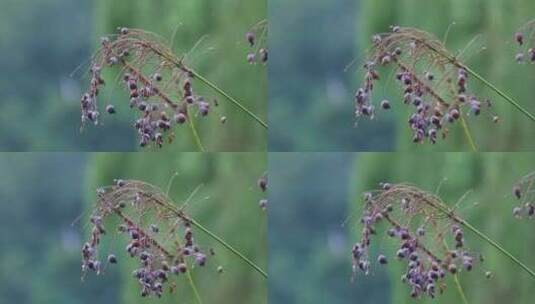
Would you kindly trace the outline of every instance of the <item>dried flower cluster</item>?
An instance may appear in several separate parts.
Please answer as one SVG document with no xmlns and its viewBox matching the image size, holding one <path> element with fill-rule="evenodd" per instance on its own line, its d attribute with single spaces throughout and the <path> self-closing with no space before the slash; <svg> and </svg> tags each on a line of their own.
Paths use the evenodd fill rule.
<svg viewBox="0 0 535 304">
<path fill-rule="evenodd" d="M 515 57 L 516 62 L 521 63 L 530 62 L 535 64 L 535 19 L 527 23 L 520 28 L 514 35 L 514 40 L 518 47 L 518 51 Z"/>
<path fill-rule="evenodd" d="M 268 60 L 268 50 L 266 46 L 266 41 L 268 25 L 267 20 L 263 20 L 256 24 L 246 33 L 245 38 L 251 50 L 247 55 L 247 62 L 251 64 L 261 63 L 266 64 Z"/>
<path fill-rule="evenodd" d="M 265 193 L 267 191 L 268 183 L 268 179 L 267 174 L 264 174 L 263 176 L 258 179 L 257 184 L 261 191 Z M 259 205 L 261 209 L 265 211 L 267 208 L 268 202 L 267 198 L 263 198 L 259 201 Z"/>
<path fill-rule="evenodd" d="M 215 253 L 210 248 L 206 254 L 195 241 L 195 237 L 190 218 L 181 210 L 172 208 L 172 204 L 168 197 L 158 188 L 144 182 L 132 180 L 117 180 L 115 185 L 98 189 L 96 206 L 90 218 L 92 228 L 89 240 L 82 246 L 82 272 L 93 271 L 99 274 L 107 265 L 117 263 L 117 256 L 112 253 L 102 253 L 101 242 L 103 236 L 116 233 L 123 236 L 128 240 L 128 244 L 124 250 L 131 258 L 138 260 L 138 266 L 133 272 L 133 276 L 139 283 L 141 296 L 161 296 L 167 284 L 171 292 L 176 288 L 173 278 L 189 271 L 193 265 L 204 266 L 207 262 L 207 257 Z M 107 222 L 114 223 L 112 228 L 108 226 Z M 219 267 L 218 272 L 223 270 Z"/>
<path fill-rule="evenodd" d="M 384 225 L 388 236 L 399 243 L 399 248 L 392 257 L 408 265 L 401 279 L 410 288 L 412 297 L 417 298 L 424 296 L 435 297 L 438 293 L 442 293 L 446 287 L 444 279 L 448 274 L 456 274 L 464 270 L 471 271 L 477 259 L 465 246 L 464 233 L 457 216 L 445 206 L 439 197 L 409 185 L 383 183 L 380 190 L 364 193 L 364 208 L 361 220 L 363 226 L 361 240 L 352 247 L 353 268 L 354 273 L 361 272 L 368 275 L 372 262 L 369 252 L 372 237 L 377 234 L 377 226 Z M 386 265 L 390 262 L 386 254 L 381 254 L 375 259 L 379 265 Z M 449 210 L 446 214 L 440 210 Z M 449 248 L 448 244 L 454 245 Z"/>
<path fill-rule="evenodd" d="M 513 214 L 516 218 L 520 219 L 526 217 L 530 219 L 534 218 L 535 212 L 535 189 L 534 185 L 535 179 L 535 171 L 521 178 L 514 186 L 512 190 L 514 197 L 520 202 L 519 205 L 513 208 Z"/>
<path fill-rule="evenodd" d="M 373 103 L 373 94 L 375 85 L 381 78 L 379 71 L 380 67 L 391 67 L 395 72 L 395 78 L 401 89 L 401 102 L 413 108 L 413 112 L 408 119 L 409 126 L 413 133 L 413 141 L 418 144 L 427 140 L 434 144 L 440 134 L 444 139 L 448 133 L 448 125 L 459 121 L 464 113 L 476 116 L 480 114 L 483 108 L 491 108 L 491 101 L 482 99 L 469 90 L 469 74 L 462 63 L 452 56 L 442 43 L 429 33 L 416 29 L 393 26 L 391 32 L 374 35 L 372 39 L 373 44 L 364 66 L 365 73 L 363 85 L 355 92 L 355 114 L 357 119 L 361 117 L 374 118 L 376 108 Z M 380 101 L 380 108 L 388 110 L 395 106 L 387 99 Z M 493 113 L 492 118 L 496 123 L 500 119 Z"/>
<path fill-rule="evenodd" d="M 140 30 L 124 28 L 119 28 L 119 34 L 102 38 L 100 47 L 92 58 L 90 70 L 91 79 L 89 89 L 83 95 L 81 99 L 82 125 L 89 121 L 98 124 L 100 113 L 98 105 L 99 93 L 105 82 L 102 76 L 103 70 L 107 68 L 116 67 L 120 70 L 121 85 L 128 93 L 130 107 L 138 111 L 139 116 L 133 125 L 136 129 L 139 136 L 139 144 L 143 147 L 151 143 L 161 147 L 165 140 L 171 141 L 174 137 L 172 130 L 174 125 L 182 125 L 194 115 L 207 116 L 211 110 L 211 104 L 202 96 L 196 94 L 192 84 L 195 75 L 181 60 L 177 58 L 163 40 L 153 34 Z M 117 110 L 109 103 L 106 107 L 106 113 L 114 114 Z"/>
</svg>

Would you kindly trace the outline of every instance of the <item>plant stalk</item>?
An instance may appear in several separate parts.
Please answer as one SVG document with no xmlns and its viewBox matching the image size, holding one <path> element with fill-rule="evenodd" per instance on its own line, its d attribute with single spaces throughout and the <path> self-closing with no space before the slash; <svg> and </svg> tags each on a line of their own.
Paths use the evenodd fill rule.
<svg viewBox="0 0 535 304">
<path fill-rule="evenodd" d="M 452 210 L 445 206 L 438 204 L 428 202 L 429 204 L 445 214 L 463 226 L 471 231 L 477 236 L 481 239 L 485 241 L 495 248 L 501 253 L 507 257 L 515 264 L 516 264 L 525 271 L 531 276 L 535 279 L 535 272 L 510 253 L 504 248 L 499 244 L 480 231 L 465 220 L 455 215 Z"/>
<path fill-rule="evenodd" d="M 266 129 L 268 128 L 268 125 L 261 119 L 251 111 L 244 106 L 238 101 L 234 98 L 221 89 L 216 85 L 195 71 L 193 70 L 189 70 L 194 76 L 194 77 L 198 79 L 206 85 L 213 89 L 221 95 L 231 102 L 241 110 L 251 117 L 255 120 Z"/>
<path fill-rule="evenodd" d="M 268 277 L 267 273 L 252 261 L 221 238 L 206 228 L 201 224 L 194 219 L 187 217 L 179 210 L 177 210 L 175 206 L 171 204 L 165 203 L 159 201 L 155 201 L 165 207 L 172 212 L 177 216 L 186 220 L 190 222 L 196 227 L 201 230 L 213 239 L 218 242 L 235 255 L 245 262 L 264 277 L 264 279 Z"/>
<path fill-rule="evenodd" d="M 487 236 L 471 225 L 471 224 L 464 220 L 459 218 L 459 223 L 470 230 L 474 233 L 479 237 L 487 242 L 494 247 L 503 254 L 508 257 L 511 261 L 519 266 L 535 279 L 535 272 L 510 253 L 499 244 Z"/>
<path fill-rule="evenodd" d="M 458 274 L 454 274 L 453 278 L 459 293 L 464 304 L 468 304 L 468 302 L 463 289 L 460 283 L 458 276 Z"/>
<path fill-rule="evenodd" d="M 191 274 L 191 269 L 188 267 L 187 271 L 187 275 L 189 283 L 194 294 L 196 301 L 198 304 L 202 304 L 202 301 L 199 294 L 194 281 Z"/>
<path fill-rule="evenodd" d="M 535 122 L 535 116 L 528 111 L 524 108 L 517 102 L 509 96 L 502 91 L 500 90 L 488 81 L 473 70 L 469 67 L 463 65 L 463 68 L 470 74 L 479 80 L 488 87 L 503 98 L 510 103 L 525 115 L 533 121 Z"/>
<path fill-rule="evenodd" d="M 195 226 L 204 232 L 212 238 L 218 242 L 230 251 L 248 264 L 258 272 L 264 277 L 266 278 L 268 277 L 267 273 L 258 266 L 253 262 L 246 257 L 241 253 L 235 249 L 233 247 L 218 236 L 213 233 L 207 229 L 195 220 L 193 219 L 189 219 L 194 226 Z"/>
<path fill-rule="evenodd" d="M 473 152 L 477 152 L 477 148 L 474 141 L 467 124 L 466 121 L 462 115 L 461 117 L 461 124 L 468 142 Z"/>
<path fill-rule="evenodd" d="M 495 86 L 469 67 L 461 63 L 453 56 L 445 53 L 437 49 L 425 41 L 419 40 L 423 44 L 433 51 L 449 60 L 452 64 L 467 71 L 471 75 L 477 79 L 493 91 L 515 107 L 521 112 L 525 115 L 531 120 L 535 122 L 535 116 L 528 111 L 512 98 L 504 92 Z"/>
<path fill-rule="evenodd" d="M 192 117 L 188 117 L 187 119 L 189 122 L 189 124 L 193 134 L 194 140 L 200 152 L 205 152 L 205 150 L 200 138 L 197 131 Z"/>
</svg>

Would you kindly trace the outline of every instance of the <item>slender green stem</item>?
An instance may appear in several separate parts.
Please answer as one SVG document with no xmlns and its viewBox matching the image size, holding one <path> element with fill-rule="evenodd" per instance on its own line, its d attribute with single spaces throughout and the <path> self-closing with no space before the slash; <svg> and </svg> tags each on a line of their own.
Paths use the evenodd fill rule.
<svg viewBox="0 0 535 304">
<path fill-rule="evenodd" d="M 218 242 L 235 255 L 241 259 L 263 276 L 264 278 L 268 277 L 266 272 L 253 262 L 244 255 L 237 250 L 221 238 L 213 233 L 198 222 L 195 219 L 187 217 L 183 214 L 181 210 L 179 210 L 172 204 L 167 203 L 159 201 L 155 201 L 166 208 L 181 218 L 187 219 L 192 224 L 196 227 L 201 230 L 216 241 Z"/>
<path fill-rule="evenodd" d="M 213 89 L 221 95 L 231 102 L 241 110 L 251 117 L 255 120 L 265 128 L 267 129 L 268 125 L 261 119 L 251 111 L 244 106 L 237 100 L 231 96 L 221 89 L 216 85 L 195 71 L 194 70 L 190 70 L 190 71 L 194 76 L 194 77 L 198 79 L 206 85 Z"/>
<path fill-rule="evenodd" d="M 458 276 L 458 273 L 454 273 L 456 274 L 453 274 L 453 278 L 458 291 L 461 298 L 463 302 L 463 304 L 468 304 L 468 302 L 461 284 L 460 283 Z M 449 252 L 449 248 L 447 243 L 445 239 L 443 239 L 443 244 L 447 251 L 448 250 Z"/>
<path fill-rule="evenodd" d="M 466 221 L 462 219 L 458 219 L 461 224 L 465 227 L 472 231 L 474 233 L 479 237 L 487 242 L 494 247 L 503 254 L 508 257 L 511 261 L 519 266 L 528 273 L 534 278 L 535 278 L 535 272 L 510 253 L 499 244 L 481 232 Z"/>
<path fill-rule="evenodd" d="M 188 117 L 187 119 L 189 122 L 189 124 L 193 134 L 194 140 L 200 152 L 205 152 L 204 146 L 203 146 L 200 138 L 197 132 L 195 125 L 193 121 L 193 117 Z"/>
<path fill-rule="evenodd" d="M 257 42 L 257 46 L 255 50 L 255 54 L 259 54 L 258 53 L 264 40 L 265 39 L 268 28 L 267 23 L 262 30 L 261 34 Z M 260 23 L 256 24 L 259 25 L 260 25 Z"/>
<path fill-rule="evenodd" d="M 495 248 L 501 253 L 510 259 L 511 261 L 519 266 L 531 276 L 535 279 L 535 272 L 510 253 L 504 248 L 499 244 L 480 231 L 465 220 L 455 215 L 452 210 L 451 210 L 446 206 L 438 204 L 432 203 L 428 203 L 432 206 L 444 213 L 451 218 L 466 228 L 473 232 L 477 236 L 488 243 Z"/>
<path fill-rule="evenodd" d="M 430 44 L 422 40 L 418 40 L 425 45 L 430 49 L 444 57 L 450 61 L 454 65 L 467 71 L 471 75 L 476 78 L 489 88 L 515 107 L 521 112 L 533 121 L 535 122 L 535 116 L 528 111 L 512 98 L 504 92 L 495 86 L 469 67 L 459 62 L 456 57 L 439 50 Z"/>
<path fill-rule="evenodd" d="M 269 126 L 251 111 L 241 104 L 239 101 L 228 94 L 216 85 L 195 71 L 185 67 L 181 60 L 176 59 L 172 53 L 168 54 L 150 45 L 147 45 L 150 49 L 160 56 L 167 59 L 175 65 L 179 69 L 190 73 L 196 78 L 217 92 L 231 102 L 241 110 L 251 117 L 255 120 L 265 128 L 267 129 Z"/>
<path fill-rule="evenodd" d="M 468 302 L 463 289 L 460 283 L 458 276 L 458 274 L 454 274 L 453 278 L 459 293 L 464 304 L 468 304 Z"/>
<path fill-rule="evenodd" d="M 496 87 L 469 67 L 463 65 L 463 68 L 470 74 L 479 80 L 484 84 L 503 98 L 510 103 L 525 115 L 533 121 L 535 121 L 535 116 L 528 111 L 524 108 L 517 102 L 501 90 Z"/>
<path fill-rule="evenodd" d="M 191 268 L 188 267 L 187 274 L 188 280 L 191 288 L 194 294 L 196 301 L 198 304 L 202 304 L 202 301 L 197 289 L 194 281 L 191 274 Z"/>
<path fill-rule="evenodd" d="M 466 121 L 462 115 L 461 118 L 461 125 L 463 129 L 468 142 L 469 142 L 471 148 L 473 152 L 477 152 L 477 148 L 474 141 L 467 124 Z"/>
<path fill-rule="evenodd" d="M 253 262 L 246 257 L 241 253 L 235 249 L 229 244 L 219 237 L 200 224 L 200 223 L 193 219 L 189 219 L 194 226 L 195 226 L 204 232 L 212 238 L 218 242 L 230 251 L 248 264 L 258 272 L 264 277 L 267 278 L 267 273 L 258 266 Z"/>
</svg>

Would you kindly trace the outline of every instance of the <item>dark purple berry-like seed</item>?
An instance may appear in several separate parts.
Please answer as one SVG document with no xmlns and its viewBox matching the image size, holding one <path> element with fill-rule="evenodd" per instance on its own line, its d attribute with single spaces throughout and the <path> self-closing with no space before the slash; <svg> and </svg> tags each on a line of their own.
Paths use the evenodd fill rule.
<svg viewBox="0 0 535 304">
<path fill-rule="evenodd" d="M 260 178 L 259 178 L 257 182 L 258 187 L 264 192 L 267 190 L 267 182 L 268 184 L 267 178 L 268 177 L 264 176 Z"/>
<path fill-rule="evenodd" d="M 178 269 L 181 272 L 179 273 L 183 273 L 187 272 L 187 267 L 185 263 L 181 263 L 177 265 Z"/>
<path fill-rule="evenodd" d="M 522 33 L 518 32 L 516 33 L 515 34 L 515 41 L 521 46 L 522 46 L 524 41 L 524 37 Z"/>
<path fill-rule="evenodd" d="M 185 114 L 181 113 L 179 113 L 174 116 L 174 119 L 177 124 L 181 124 L 185 123 L 187 118 Z"/>
<path fill-rule="evenodd" d="M 267 209 L 268 201 L 267 199 L 262 199 L 259 201 L 259 205 L 262 210 L 266 210 Z"/>
<path fill-rule="evenodd" d="M 116 111 L 113 105 L 107 105 L 106 108 L 106 112 L 110 114 L 112 114 L 116 113 Z"/>
<path fill-rule="evenodd" d="M 378 263 L 382 265 L 386 265 L 388 262 L 387 258 L 385 258 L 387 257 L 383 255 L 379 255 L 377 259 Z"/>
<path fill-rule="evenodd" d="M 247 62 L 251 64 L 252 64 L 256 61 L 255 60 L 256 57 L 254 53 L 249 53 L 247 56 Z"/>
<path fill-rule="evenodd" d="M 453 274 L 457 273 L 457 268 L 455 264 L 450 264 L 448 267 L 448 271 Z"/>
<path fill-rule="evenodd" d="M 110 264 L 115 264 L 117 263 L 117 259 L 115 255 L 111 254 L 110 254 L 107 259 Z"/>
<path fill-rule="evenodd" d="M 251 47 L 255 45 L 255 37 L 254 33 L 250 32 L 247 32 L 246 35 L 246 39 L 250 45 Z"/>
<path fill-rule="evenodd" d="M 514 186 L 513 189 L 513 195 L 518 199 L 522 198 L 521 197 L 521 188 L 518 186 Z"/>
<path fill-rule="evenodd" d="M 264 48 L 261 48 L 259 51 L 260 56 L 262 63 L 266 63 L 268 60 L 268 50 Z"/>
<path fill-rule="evenodd" d="M 381 103 L 381 107 L 386 110 L 390 109 L 391 107 L 390 102 L 387 100 L 383 100 Z"/>
</svg>

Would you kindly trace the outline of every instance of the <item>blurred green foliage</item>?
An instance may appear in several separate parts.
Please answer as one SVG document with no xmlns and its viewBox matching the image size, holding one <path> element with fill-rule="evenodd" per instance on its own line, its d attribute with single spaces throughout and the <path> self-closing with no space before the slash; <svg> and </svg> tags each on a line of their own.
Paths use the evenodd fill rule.
<svg viewBox="0 0 535 304">
<path fill-rule="evenodd" d="M 455 205 L 462 196 L 469 191 L 468 196 L 460 202 L 457 213 L 500 244 L 533 269 L 532 253 L 535 248 L 535 239 L 529 236 L 533 223 L 529 220 L 517 220 L 512 215 L 512 209 L 517 203 L 511 192 L 513 186 L 521 177 L 534 170 L 531 166 L 535 159 L 535 155 L 527 153 L 486 153 L 482 154 L 464 153 L 366 153 L 358 155 L 351 184 L 351 213 L 358 216 L 361 212 L 362 192 L 377 188 L 379 182 L 412 183 L 429 192 L 439 191 L 440 197 L 451 206 Z M 477 265 L 473 272 L 462 272 L 459 277 L 469 303 L 530 303 L 533 279 L 487 243 L 483 242 L 470 232 L 466 232 L 466 242 L 472 251 L 480 253 L 485 257 L 485 261 Z M 382 297 L 386 292 L 390 293 L 390 300 L 383 303 L 413 303 L 409 296 L 409 288 L 399 280 L 402 273 L 402 263 L 393 262 L 385 269 L 377 269 L 373 275 L 388 275 L 389 283 L 383 286 L 376 286 L 368 290 L 368 295 Z M 447 282 L 446 292 L 436 300 L 422 300 L 418 303 L 462 303 L 453 281 L 449 278 Z M 373 254 L 378 254 L 379 250 L 389 256 L 395 255 L 395 248 L 393 242 L 381 237 L 382 229 L 375 241 Z M 360 230 L 360 226 L 355 217 L 350 228 L 356 242 Z M 485 271 L 491 271 L 494 277 L 490 279 L 485 278 Z M 362 279 L 368 280 L 370 276 Z"/>
<path fill-rule="evenodd" d="M 0 170 L 3 174 L 0 184 L 1 207 L 0 218 L 0 297 L 0 303 L 87 303 L 96 301 L 100 303 L 116 303 L 118 298 L 113 288 L 118 277 L 112 273 L 99 281 L 81 283 L 80 278 L 80 257 L 81 235 L 72 224 L 83 211 L 82 196 L 84 189 L 84 172 L 88 156 L 84 154 L 22 153 L 0 153 Z"/>
<path fill-rule="evenodd" d="M 351 282 L 350 248 L 352 239 L 348 237 L 347 228 L 344 223 L 352 224 L 356 217 L 348 215 L 348 207 L 349 180 L 351 175 L 353 155 L 349 153 L 269 153 L 270 186 L 269 199 L 274 203 L 269 210 L 269 302 L 281 304 L 300 303 L 320 304 L 325 303 L 339 304 L 344 303 L 385 303 L 388 294 L 373 298 L 368 294 L 386 281 L 385 277 L 370 277 L 370 281 L 359 278 L 357 282 Z"/>
<path fill-rule="evenodd" d="M 87 125 L 80 133 L 79 99 L 88 84 L 87 70 L 89 57 L 98 45 L 101 36 L 116 32 L 118 26 L 143 28 L 170 39 L 176 29 L 176 36 L 173 49 L 178 56 L 189 53 L 185 60 L 190 66 L 215 83 L 262 118 L 266 117 L 266 68 L 260 65 L 251 67 L 246 61 L 248 50 L 245 33 L 256 23 L 266 18 L 266 1 L 245 1 L 235 0 L 213 1 L 208 0 L 192 1 L 83 1 L 49 0 L 27 1 L 3 2 L 0 17 L 0 65 L 5 76 L 0 81 L 0 149 L 6 151 L 130 151 L 138 149 L 135 129 L 131 126 L 135 115 L 128 107 L 127 99 L 119 86 L 110 86 L 102 91 L 101 106 L 111 101 L 119 112 L 114 118 L 103 115 L 100 126 Z M 220 100 L 220 107 L 205 119 L 196 118 L 201 138 L 207 149 L 217 151 L 264 151 L 266 146 L 266 131 L 254 121 L 225 100 L 199 83 L 194 83 L 199 93 Z M 177 128 L 175 144 L 165 147 L 166 151 L 196 151 L 189 128 Z M 221 115 L 227 116 L 227 122 L 224 126 L 218 121 Z M 111 83 L 116 74 L 108 73 L 105 78 Z"/>
<path fill-rule="evenodd" d="M 344 0 L 331 1 L 315 0 L 273 0 L 269 2 L 270 37 L 269 41 L 271 54 L 268 73 L 269 83 L 269 111 L 270 129 L 268 137 L 270 151 L 345 151 L 368 150 L 393 150 L 392 122 L 368 124 L 354 128 L 352 97 L 357 85 L 353 76 L 355 68 L 343 71 L 356 57 L 355 37 L 357 34 L 354 26 L 358 10 L 358 1 Z"/>
</svg>

